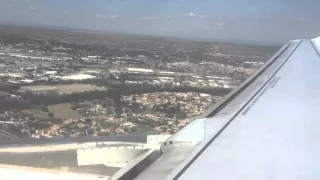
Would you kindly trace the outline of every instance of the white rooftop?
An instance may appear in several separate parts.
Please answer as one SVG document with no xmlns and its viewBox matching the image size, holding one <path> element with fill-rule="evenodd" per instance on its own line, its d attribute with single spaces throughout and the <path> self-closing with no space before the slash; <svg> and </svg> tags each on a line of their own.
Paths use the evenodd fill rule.
<svg viewBox="0 0 320 180">
<path fill-rule="evenodd" d="M 75 74 L 77 75 L 63 76 L 62 79 L 71 80 L 80 80 L 93 78 L 96 77 L 91 75 L 85 74 Z"/>
</svg>

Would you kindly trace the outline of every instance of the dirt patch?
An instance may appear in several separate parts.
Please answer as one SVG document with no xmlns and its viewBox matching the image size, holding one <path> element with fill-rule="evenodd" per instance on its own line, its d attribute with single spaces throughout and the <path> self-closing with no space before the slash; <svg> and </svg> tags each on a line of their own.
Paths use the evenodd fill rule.
<svg viewBox="0 0 320 180">
<path fill-rule="evenodd" d="M 48 112 L 44 112 L 40 110 L 36 109 L 26 109 L 21 111 L 24 113 L 30 115 L 34 117 L 40 118 L 41 119 L 45 119 L 49 118 L 48 116 Z"/>
<path fill-rule="evenodd" d="M 80 114 L 75 111 L 71 109 L 71 104 L 67 103 L 62 103 L 64 104 L 50 105 L 48 107 L 49 112 L 44 112 L 40 110 L 36 109 L 26 109 L 21 112 L 28 114 L 29 114 L 35 117 L 37 117 L 43 119 L 47 119 L 49 118 L 48 113 L 50 112 L 54 113 L 54 117 L 57 118 L 65 119 L 72 118 L 78 118 L 82 117 Z"/>
<path fill-rule="evenodd" d="M 55 117 L 64 119 L 71 118 L 78 118 L 83 117 L 80 114 L 75 111 L 71 109 L 71 104 L 67 103 L 63 103 L 63 104 L 52 105 L 48 106 L 49 113 L 50 112 L 54 113 L 54 115 Z"/>
<path fill-rule="evenodd" d="M 20 88 L 24 90 L 39 91 L 43 91 L 56 90 L 56 87 L 55 86 L 47 85 L 41 85 L 37 86 L 25 86 Z"/>
<path fill-rule="evenodd" d="M 69 85 L 59 85 L 55 87 L 60 91 L 67 93 L 80 92 L 90 91 L 99 90 L 103 90 L 103 88 L 101 87 L 96 86 L 88 84 L 73 84 Z"/>
</svg>

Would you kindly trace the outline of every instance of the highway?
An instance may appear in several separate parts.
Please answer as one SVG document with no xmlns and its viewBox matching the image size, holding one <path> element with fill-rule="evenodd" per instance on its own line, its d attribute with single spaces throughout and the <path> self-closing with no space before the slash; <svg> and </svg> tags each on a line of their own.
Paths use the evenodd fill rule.
<svg viewBox="0 0 320 180">
<path fill-rule="evenodd" d="M 1 129 L 0 130 L 0 140 L 9 140 L 7 139 L 11 140 L 15 139 L 19 139 L 19 137 L 12 134 Z"/>
<path fill-rule="evenodd" d="M 20 122 L 8 121 L 0 121 L 0 123 L 7 124 L 22 124 Z"/>
</svg>

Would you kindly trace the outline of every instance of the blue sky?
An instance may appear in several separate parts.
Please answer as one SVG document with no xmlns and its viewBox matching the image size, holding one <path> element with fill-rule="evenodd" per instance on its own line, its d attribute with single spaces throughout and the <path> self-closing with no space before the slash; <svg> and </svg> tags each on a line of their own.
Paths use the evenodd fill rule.
<svg viewBox="0 0 320 180">
<path fill-rule="evenodd" d="M 320 36 L 320 25 L 318 17 L 320 17 L 320 0 L 209 0 L 0 0 L 0 22 L 4 23 L 48 25 L 53 26 L 64 26 L 76 28 L 118 32 L 185 37 L 199 39 L 216 39 L 232 41 L 247 41 L 271 43 L 285 42 L 291 39 L 300 38 L 307 38 Z"/>
</svg>

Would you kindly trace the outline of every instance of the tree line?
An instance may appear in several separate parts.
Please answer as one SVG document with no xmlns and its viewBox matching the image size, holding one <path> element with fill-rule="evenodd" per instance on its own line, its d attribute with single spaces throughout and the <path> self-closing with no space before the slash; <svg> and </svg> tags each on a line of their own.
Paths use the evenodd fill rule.
<svg viewBox="0 0 320 180">
<path fill-rule="evenodd" d="M 120 100 L 120 93 L 115 89 L 110 89 L 106 91 L 101 91 L 95 90 L 97 91 L 83 92 L 67 94 L 55 94 L 51 93 L 47 94 L 42 93 L 38 94 L 34 94 L 30 92 L 23 92 L 17 93 L 23 98 L 21 99 L 2 99 L 0 103 L 0 110 L 5 111 L 3 110 L 18 109 L 23 109 L 32 108 L 36 106 L 43 105 L 50 105 L 64 103 L 75 102 L 81 100 L 87 100 L 100 99 L 106 97 L 114 98 Z M 115 101 L 116 103 L 120 101 Z"/>
<path fill-rule="evenodd" d="M 0 83 L 0 91 L 11 92 L 17 90 L 21 88 L 21 84 L 7 83 Z"/>
</svg>

